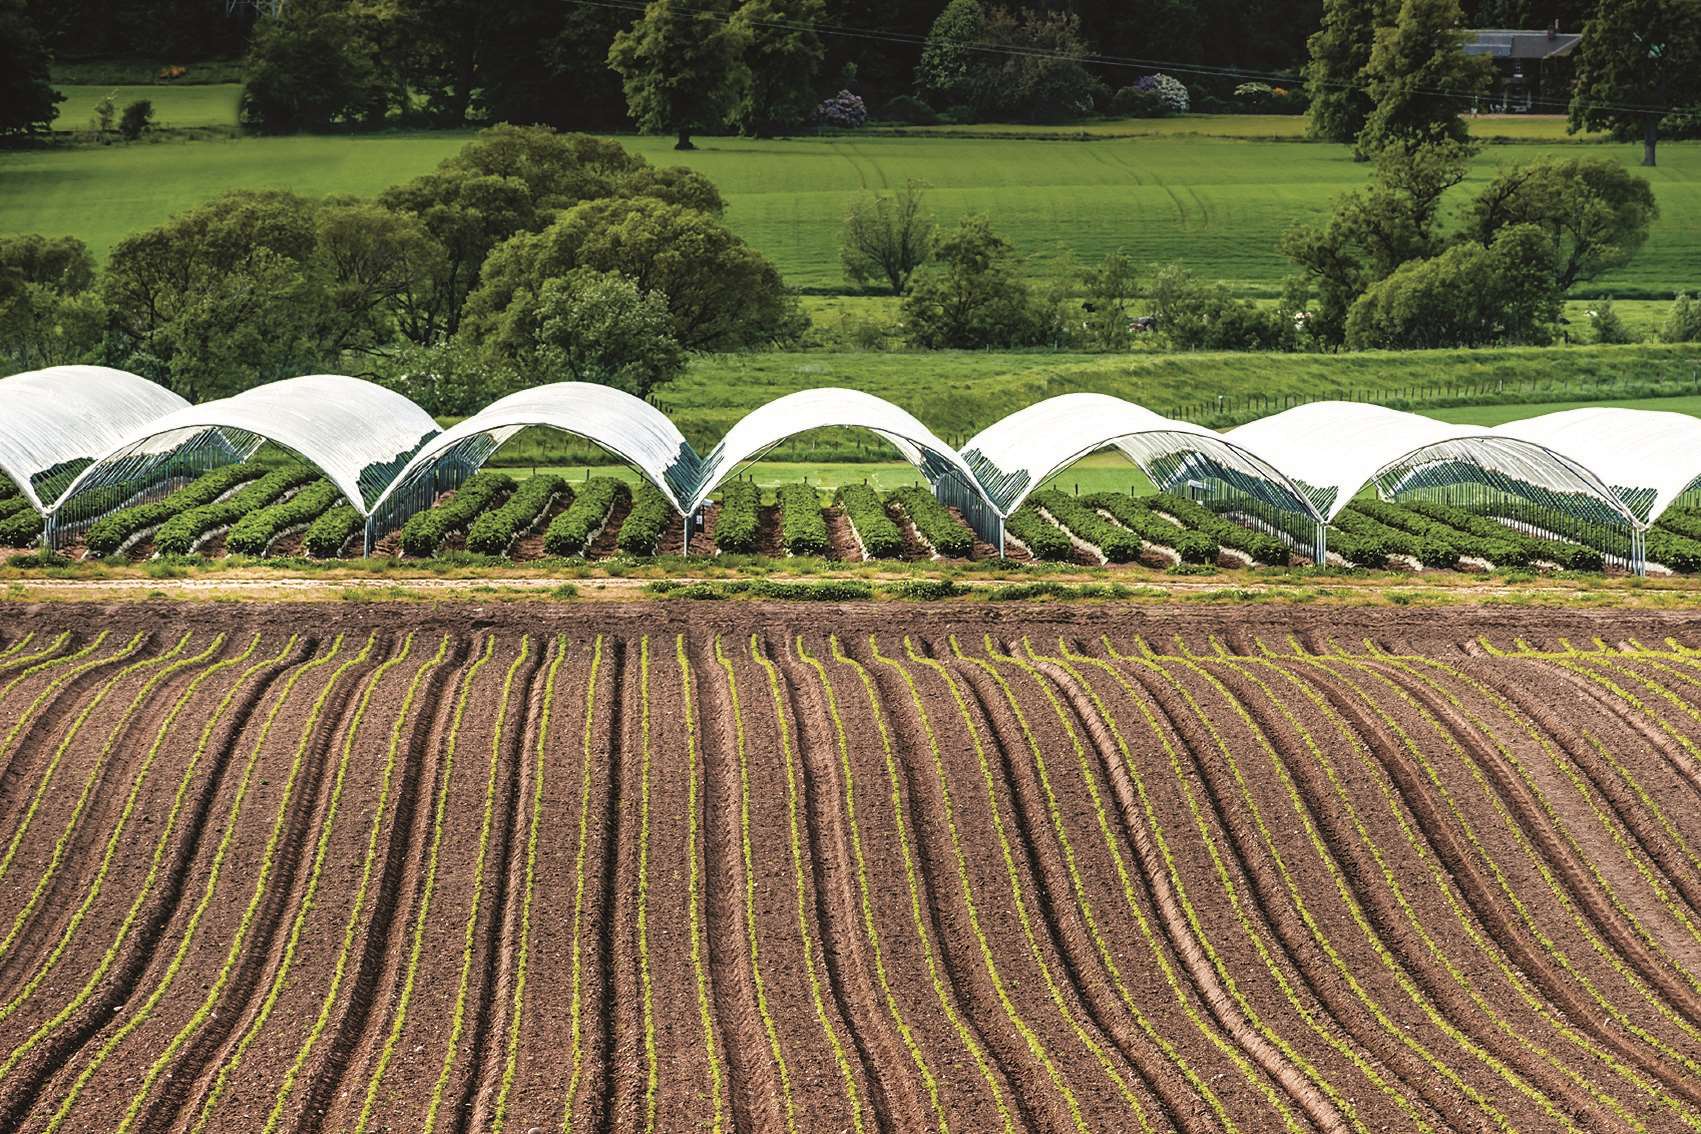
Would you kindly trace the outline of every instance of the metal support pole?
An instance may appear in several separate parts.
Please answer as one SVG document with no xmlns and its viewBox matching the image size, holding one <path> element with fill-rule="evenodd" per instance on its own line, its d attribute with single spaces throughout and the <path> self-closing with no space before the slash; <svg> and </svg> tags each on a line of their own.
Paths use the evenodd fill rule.
<svg viewBox="0 0 1701 1134">
<path fill-rule="evenodd" d="M 1000 559 L 1004 558 L 1006 554 L 1005 541 L 1005 522 L 1004 517 L 1000 516 L 996 520 L 996 529 L 998 553 Z"/>
<path fill-rule="evenodd" d="M 1646 532 L 1639 528 L 1632 528 L 1631 542 L 1632 572 L 1639 577 L 1646 577 L 1647 573 L 1646 552 Z"/>
<path fill-rule="evenodd" d="M 42 549 L 44 554 L 51 555 L 57 551 L 57 534 L 56 511 L 50 511 L 44 515 L 42 535 Z"/>
<path fill-rule="evenodd" d="M 688 512 L 682 517 L 683 537 L 681 551 L 681 557 L 688 557 L 690 541 L 693 533 L 692 515 Z"/>
<path fill-rule="evenodd" d="M 369 557 L 373 554 L 377 539 L 375 515 L 368 515 L 365 521 L 364 530 L 363 557 Z"/>
<path fill-rule="evenodd" d="M 1321 567 L 1326 565 L 1327 559 L 1327 524 L 1319 522 L 1315 524 L 1314 533 L 1314 557 L 1315 565 Z"/>
</svg>

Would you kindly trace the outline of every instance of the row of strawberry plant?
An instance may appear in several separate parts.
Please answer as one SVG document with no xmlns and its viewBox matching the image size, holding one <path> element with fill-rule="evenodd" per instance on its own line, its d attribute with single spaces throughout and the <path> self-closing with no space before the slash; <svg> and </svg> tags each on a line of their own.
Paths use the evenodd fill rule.
<svg viewBox="0 0 1701 1134">
<path fill-rule="evenodd" d="M 244 464 L 223 466 L 203 474 L 191 483 L 160 500 L 124 508 L 101 517 L 90 526 L 84 538 L 88 556 L 99 558 L 117 553 L 133 538 L 141 535 L 183 512 L 214 502 L 237 486 L 261 476 L 264 470 L 256 466 Z"/>
<path fill-rule="evenodd" d="M 307 466 L 289 466 L 272 471 L 227 498 L 184 511 L 161 524 L 155 535 L 156 552 L 162 555 L 185 555 L 191 553 L 200 541 L 214 531 L 232 525 L 251 513 L 264 508 L 289 491 L 314 478 L 314 473 Z"/>
<path fill-rule="evenodd" d="M 570 505 L 551 521 L 544 538 L 544 547 L 548 554 L 558 556 L 582 556 L 603 529 L 613 508 L 630 491 L 623 482 L 610 477 L 594 477 L 584 483 Z"/>
<path fill-rule="evenodd" d="M 1457 539 L 1435 530 L 1414 531 L 1404 525 L 1399 509 L 1376 502 L 1355 501 L 1335 519 L 1335 528 L 1369 541 L 1379 541 L 1388 554 L 1399 554 L 1415 559 L 1422 567 L 1443 568 L 1456 566 L 1463 551 Z"/>
<path fill-rule="evenodd" d="M 332 507 L 321 515 L 308 526 L 302 543 L 307 554 L 316 558 L 331 558 L 340 555 L 343 549 L 362 527 L 364 521 L 359 511 L 352 505 L 345 504 Z"/>
<path fill-rule="evenodd" d="M 1188 498 L 1172 493 L 1160 493 L 1142 499 L 1147 507 L 1173 518 L 1190 530 L 1199 532 L 1217 541 L 1219 545 L 1241 551 L 1260 564 L 1285 566 L 1289 558 L 1288 546 L 1280 538 L 1235 522 Z"/>
<path fill-rule="evenodd" d="M 401 540 L 402 552 L 408 556 L 426 558 L 435 555 L 443 541 L 451 534 L 468 528 L 479 514 L 496 504 L 514 491 L 516 482 L 507 474 L 491 470 L 481 470 L 467 478 L 447 501 L 410 517 L 403 526 Z"/>
<path fill-rule="evenodd" d="M 633 495 L 632 507 L 622 523 L 616 542 L 618 549 L 625 554 L 643 556 L 655 555 L 665 530 L 676 515 L 672 504 L 661 490 L 645 482 Z"/>
<path fill-rule="evenodd" d="M 42 518 L 22 496 L 15 496 L 0 502 L 0 546 L 19 548 L 28 547 L 39 541 L 43 528 Z"/>
<path fill-rule="evenodd" d="M 930 546 L 937 555 L 953 558 L 969 558 L 973 550 L 973 533 L 966 527 L 923 486 L 907 486 L 896 490 L 888 496 L 888 502 L 896 504 L 914 527 L 919 537 Z"/>
<path fill-rule="evenodd" d="M 804 484 L 787 484 L 778 489 L 777 498 L 781 513 L 782 540 L 787 552 L 793 555 L 819 555 L 825 553 L 829 545 L 828 530 L 818 494 L 814 488 Z"/>
<path fill-rule="evenodd" d="M 227 551 L 233 554 L 262 556 L 275 540 L 284 533 L 309 524 L 335 505 L 341 498 L 340 490 L 330 481 L 321 478 L 286 500 L 249 513 L 232 526 L 226 542 Z"/>
<path fill-rule="evenodd" d="M 849 484 L 840 487 L 835 494 L 834 502 L 847 516 L 866 556 L 874 558 L 889 558 L 899 555 L 903 548 L 903 538 L 898 528 L 886 511 L 883 503 L 876 492 L 866 484 Z"/>
<path fill-rule="evenodd" d="M 1219 543 L 1206 533 L 1178 526 L 1146 506 L 1143 500 L 1128 494 L 1107 492 L 1083 498 L 1083 503 L 1092 508 L 1105 512 L 1144 541 L 1173 550 L 1183 563 L 1215 564 L 1219 553 Z"/>
<path fill-rule="evenodd" d="M 1073 559 L 1074 547 L 1067 535 L 1042 515 L 1031 500 L 1007 518 L 1005 525 L 1006 533 L 1025 546 L 1034 558 L 1042 560 L 1065 561 Z"/>
<path fill-rule="evenodd" d="M 468 550 L 486 555 L 505 555 L 519 536 L 535 526 L 558 496 L 571 494 L 562 478 L 553 474 L 536 474 L 524 481 L 502 506 L 481 513 L 470 526 L 466 543 Z"/>
<path fill-rule="evenodd" d="M 1464 508 L 1432 501 L 1414 500 L 1402 505 L 1406 513 L 1422 516 L 1474 537 L 1478 542 L 1468 546 L 1470 554 L 1479 555 L 1500 567 L 1524 566 L 1537 560 L 1551 562 L 1570 570 L 1599 571 L 1605 560 L 1600 550 L 1577 543 L 1530 536 L 1498 522 L 1490 517 Z"/>
<path fill-rule="evenodd" d="M 1142 549 L 1141 539 L 1134 533 L 1105 518 L 1081 499 L 1055 489 L 1042 489 L 1030 498 L 1035 505 L 1050 515 L 1055 522 L 1079 539 L 1096 547 L 1103 559 L 1119 563 L 1132 561 L 1138 557 Z"/>
<path fill-rule="evenodd" d="M 760 513 L 760 491 L 752 481 L 736 480 L 723 486 L 714 534 L 718 551 L 749 554 L 756 551 L 759 545 Z"/>
</svg>

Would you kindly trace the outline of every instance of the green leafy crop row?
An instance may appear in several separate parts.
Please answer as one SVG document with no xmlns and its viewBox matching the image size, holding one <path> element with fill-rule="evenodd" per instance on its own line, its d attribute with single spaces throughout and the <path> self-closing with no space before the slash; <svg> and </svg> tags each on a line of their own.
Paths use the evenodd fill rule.
<svg viewBox="0 0 1701 1134">
<path fill-rule="evenodd" d="M 1216 562 L 1219 550 L 1219 542 L 1206 533 L 1178 526 L 1146 506 L 1146 499 L 1120 493 L 1108 492 L 1084 498 L 1083 502 L 1089 507 L 1107 512 L 1121 524 L 1147 542 L 1173 549 L 1184 563 L 1212 564 Z"/>
<path fill-rule="evenodd" d="M 718 549 L 725 552 L 745 553 L 757 551 L 759 540 L 760 491 L 752 481 L 735 480 L 723 486 L 714 535 Z"/>
<path fill-rule="evenodd" d="M 1022 543 L 1036 559 L 1045 560 L 1066 561 L 1073 557 L 1074 547 L 1066 535 L 1042 515 L 1031 501 L 1021 507 L 1006 520 L 1006 532 Z"/>
<path fill-rule="evenodd" d="M 617 539 L 617 546 L 624 554 L 645 556 L 655 554 L 665 529 L 675 516 L 674 508 L 666 495 L 653 485 L 645 483 L 634 494 L 632 507 L 622 524 Z"/>
<path fill-rule="evenodd" d="M 545 550 L 551 555 L 564 556 L 582 555 L 605 524 L 612 508 L 629 490 L 623 482 L 609 477 L 595 477 L 584 483 L 570 506 L 559 514 L 550 524 L 544 539 Z"/>
<path fill-rule="evenodd" d="M 1035 506 L 1042 509 L 1077 538 L 1097 547 L 1105 560 L 1122 564 L 1137 559 L 1142 549 L 1142 542 L 1138 535 L 1104 517 L 1084 500 L 1056 489 L 1042 489 L 1030 498 Z"/>
<path fill-rule="evenodd" d="M 284 493 L 314 478 L 311 468 L 297 465 L 276 469 L 223 500 L 219 500 L 180 512 L 160 525 L 155 536 L 156 551 L 163 555 L 188 555 L 200 539 L 215 529 L 232 525 L 252 513 L 265 508 Z"/>
<path fill-rule="evenodd" d="M 304 537 L 304 548 L 309 555 L 318 558 L 329 558 L 337 556 L 353 535 L 362 528 L 362 518 L 358 510 L 351 505 L 345 504 L 330 508 L 310 524 Z"/>
<path fill-rule="evenodd" d="M 477 516 L 468 532 L 467 549 L 481 554 L 498 555 L 506 554 L 518 536 L 536 525 L 556 497 L 569 491 L 561 477 L 551 474 L 538 474 L 526 479 L 501 507 L 486 511 Z"/>
<path fill-rule="evenodd" d="M 1160 493 L 1145 499 L 1147 507 L 1172 517 L 1191 530 L 1199 532 L 1217 541 L 1219 545 L 1241 551 L 1258 563 L 1270 565 L 1286 565 L 1289 557 L 1287 545 L 1279 538 L 1235 522 L 1188 498 L 1172 493 Z"/>
<path fill-rule="evenodd" d="M 782 539 L 786 550 L 793 555 L 822 555 L 829 547 L 827 526 L 816 489 L 804 484 L 787 484 L 779 489 L 777 495 L 781 511 Z"/>
<path fill-rule="evenodd" d="M 920 538 L 928 543 L 938 555 L 953 558 L 968 558 L 973 551 L 973 533 L 960 522 L 925 488 L 918 486 L 906 486 L 888 495 L 888 500 L 896 502 L 914 526 Z"/>
<path fill-rule="evenodd" d="M 185 511 L 211 503 L 238 485 L 261 476 L 264 470 L 252 465 L 227 465 L 203 474 L 191 483 L 160 500 L 125 508 L 101 517 L 86 531 L 85 544 L 89 556 L 99 558 L 115 553 L 133 536 L 159 525 Z"/>
<path fill-rule="evenodd" d="M 411 516 L 403 526 L 401 544 L 404 554 L 415 557 L 429 557 L 435 554 L 445 538 L 453 532 L 465 530 L 479 514 L 515 490 L 515 481 L 508 474 L 482 469 L 465 480 L 448 501 Z"/>
<path fill-rule="evenodd" d="M 898 556 L 903 549 L 903 538 L 897 526 L 886 512 L 884 505 L 876 492 L 866 484 L 848 484 L 840 487 L 835 495 L 835 504 L 843 510 L 849 519 L 866 554 L 874 558 L 888 558 Z"/>
<path fill-rule="evenodd" d="M 229 553 L 262 556 L 275 538 L 285 531 L 309 523 L 334 506 L 341 497 L 340 491 L 329 480 L 319 479 L 285 501 L 250 512 L 231 527 L 226 546 Z"/>
</svg>

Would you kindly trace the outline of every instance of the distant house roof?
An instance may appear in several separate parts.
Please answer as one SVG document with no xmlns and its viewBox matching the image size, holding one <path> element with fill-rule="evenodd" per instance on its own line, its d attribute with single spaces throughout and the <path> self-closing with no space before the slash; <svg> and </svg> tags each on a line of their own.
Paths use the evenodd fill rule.
<svg viewBox="0 0 1701 1134">
<path fill-rule="evenodd" d="M 1498 59 L 1537 60 L 1567 56 L 1582 39 L 1579 33 L 1564 33 L 1548 30 L 1471 29 L 1463 46 L 1466 53 L 1485 55 Z"/>
</svg>

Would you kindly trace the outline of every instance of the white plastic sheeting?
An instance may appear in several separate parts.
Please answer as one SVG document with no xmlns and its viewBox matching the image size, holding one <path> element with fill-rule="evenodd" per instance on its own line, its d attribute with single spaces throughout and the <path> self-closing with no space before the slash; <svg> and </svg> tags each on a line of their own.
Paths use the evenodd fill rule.
<svg viewBox="0 0 1701 1134">
<path fill-rule="evenodd" d="M 824 427 L 852 427 L 868 429 L 885 438 L 932 483 L 954 476 L 984 498 L 984 491 L 963 457 L 906 410 L 874 395 L 843 388 L 821 388 L 791 393 L 755 409 L 738 421 L 704 460 L 693 507 L 704 503 L 720 483 L 739 467 L 792 436 Z"/>
<path fill-rule="evenodd" d="M 38 512 L 45 512 L 73 481 L 77 465 L 92 463 L 115 448 L 132 432 L 189 405 L 183 398 L 156 383 L 124 371 L 95 366 L 69 365 L 22 373 L 0 379 L 0 470 L 16 482 L 23 495 Z"/>
<path fill-rule="evenodd" d="M 1652 523 L 1701 477 L 1701 420 L 1679 413 L 1606 407 L 1591 407 L 1553 413 L 1503 424 L 1494 432 L 1545 446 L 1575 459 L 1607 484 L 1641 522 Z"/>
<path fill-rule="evenodd" d="M 1167 418 L 1136 404 L 1100 393 L 1073 393 L 1054 397 L 1013 413 L 978 433 L 963 449 L 963 455 L 996 508 L 1007 517 L 1048 477 L 1091 453 L 1114 445 L 1162 489 L 1172 489 L 1190 480 L 1208 478 L 1230 482 L 1268 502 L 1304 514 L 1311 513 L 1307 497 L 1278 466 L 1228 437 L 1194 423 Z"/>
<path fill-rule="evenodd" d="M 1333 520 L 1365 486 L 1377 481 L 1388 493 L 1423 482 L 1425 469 L 1449 466 L 1478 470 L 1498 484 L 1558 496 L 1580 496 L 1596 501 L 1606 511 L 1632 522 L 1618 496 L 1584 463 L 1550 445 L 1503 431 L 1441 422 L 1422 416 L 1368 404 L 1333 401 L 1305 404 L 1227 431 L 1227 438 L 1262 457 L 1301 486 L 1322 519 Z"/>
<path fill-rule="evenodd" d="M 429 472 L 440 462 L 452 458 L 467 472 L 477 468 L 498 448 L 526 427 L 545 425 L 594 442 L 636 468 L 683 512 L 690 510 L 700 473 L 700 460 L 673 422 L 662 412 L 641 399 L 614 388 L 589 383 L 565 382 L 530 388 L 508 395 L 438 435 L 418 451 L 384 494 L 385 499 Z"/>
<path fill-rule="evenodd" d="M 405 396 L 367 381 L 339 375 L 312 375 L 257 386 L 231 397 L 181 409 L 138 426 L 77 478 L 61 498 L 61 504 L 83 490 L 134 477 L 151 465 L 165 463 L 184 448 L 216 448 L 221 460 L 243 460 L 254 454 L 267 440 L 283 446 L 318 468 L 363 515 L 368 514 L 420 446 L 441 432 L 432 417 Z"/>
</svg>

